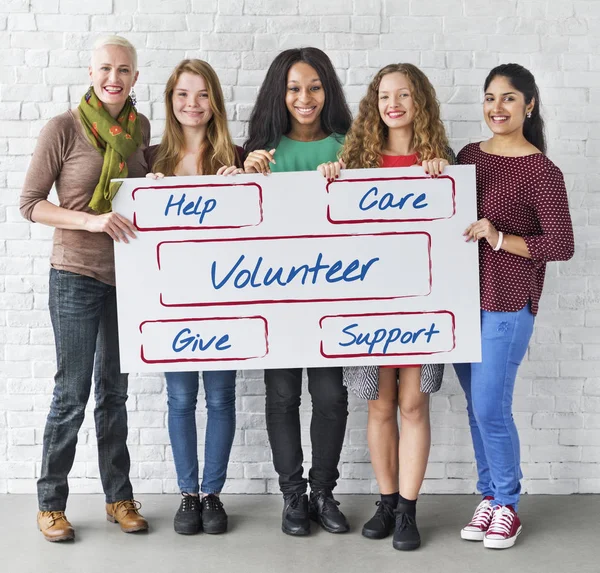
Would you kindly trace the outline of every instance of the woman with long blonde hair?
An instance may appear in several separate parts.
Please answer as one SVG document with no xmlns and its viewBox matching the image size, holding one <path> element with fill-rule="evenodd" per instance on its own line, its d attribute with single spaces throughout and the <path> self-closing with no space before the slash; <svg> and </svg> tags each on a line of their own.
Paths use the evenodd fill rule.
<svg viewBox="0 0 600 573">
<path fill-rule="evenodd" d="M 166 373 L 168 404 L 168 426 L 179 487 L 182 494 L 180 506 L 174 518 L 174 530 L 181 534 L 195 534 L 201 530 L 212 534 L 225 532 L 227 528 L 227 516 L 219 496 L 226 479 L 227 468 L 235 431 L 235 371 L 204 371 L 203 376 L 207 410 L 204 463 L 202 483 L 199 488 L 199 466 L 197 452 L 196 406 L 199 387 L 199 371 Z M 240 172 L 242 150 L 234 145 L 229 134 L 222 88 L 215 72 L 208 63 L 197 59 L 182 60 L 171 75 L 165 89 L 166 125 L 161 144 L 148 148 L 147 159 L 151 178 L 170 176 L 229 174 Z"/>
<path fill-rule="evenodd" d="M 440 389 L 443 373 L 443 365 L 416 365 L 396 367 L 366 367 L 345 369 L 345 382 L 352 391 L 368 401 L 368 440 L 372 463 L 381 494 L 376 513 L 364 526 L 362 532 L 365 537 L 378 539 L 386 537 L 394 530 L 393 548 L 401 550 L 417 549 L 420 545 L 420 537 L 416 524 L 416 501 L 426 470 L 430 446 L 429 394 Z M 340 161 L 321 165 L 319 169 L 329 180 L 339 177 L 341 168 L 405 167 L 419 165 L 434 178 L 440 175 L 446 165 L 455 161 L 454 152 L 449 148 L 434 88 L 422 71 L 412 64 L 390 64 L 376 74 L 359 106 L 359 112 L 346 138 Z M 397 421 L 398 408 L 400 412 L 402 430 L 400 434 Z"/>
<path fill-rule="evenodd" d="M 226 168 L 241 163 L 241 148 L 236 148 L 231 139 L 228 127 L 223 92 L 216 72 L 207 62 L 197 59 L 185 59 L 175 68 L 167 82 L 164 95 L 165 99 L 166 115 L 165 130 L 160 144 L 149 149 L 149 166 L 154 174 L 179 175 L 200 175 L 223 174 Z M 197 93 L 199 101 L 192 106 L 188 105 L 188 100 L 192 102 L 190 88 L 199 86 L 203 84 Z M 232 168 L 228 172 L 233 173 L 236 169 Z"/>
</svg>

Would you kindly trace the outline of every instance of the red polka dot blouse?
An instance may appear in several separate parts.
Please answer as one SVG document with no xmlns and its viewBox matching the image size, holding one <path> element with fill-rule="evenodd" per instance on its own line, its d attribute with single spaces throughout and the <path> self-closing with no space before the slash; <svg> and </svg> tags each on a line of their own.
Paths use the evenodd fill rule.
<svg viewBox="0 0 600 573">
<path fill-rule="evenodd" d="M 539 301 L 544 283 L 546 262 L 571 259 L 574 251 L 574 240 L 566 190 L 562 172 L 543 154 L 515 157 L 493 155 L 482 151 L 477 142 L 464 147 L 458 155 L 458 164 L 475 164 L 476 170 L 478 219 L 487 218 L 498 231 L 522 237 L 526 242 L 531 259 L 512 254 L 502 250 L 494 251 L 486 240 L 480 240 L 479 247 L 481 305 L 482 310 L 513 312 L 520 310 L 530 301 L 532 314 L 537 314 Z"/>
</svg>

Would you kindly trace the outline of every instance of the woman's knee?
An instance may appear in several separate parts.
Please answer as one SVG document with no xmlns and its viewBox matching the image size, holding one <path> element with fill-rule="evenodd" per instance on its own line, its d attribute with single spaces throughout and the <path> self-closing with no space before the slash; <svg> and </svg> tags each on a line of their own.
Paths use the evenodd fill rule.
<svg viewBox="0 0 600 573">
<path fill-rule="evenodd" d="M 398 405 L 396 399 L 388 399 L 380 396 L 377 400 L 369 400 L 368 405 L 368 413 L 369 421 L 374 421 L 378 423 L 384 423 L 398 420 L 397 419 Z"/>
<path fill-rule="evenodd" d="M 502 405 L 493 400 L 480 400 L 474 399 L 472 405 L 473 415 L 480 429 L 486 430 L 485 429 L 505 426 L 508 418 L 512 418 L 512 413 L 510 411 L 503 411 L 505 410 Z"/>
<path fill-rule="evenodd" d="M 205 395 L 207 408 L 211 410 L 225 411 L 235 409 L 236 396 L 235 385 L 224 383 L 221 385 L 205 385 Z"/>
<path fill-rule="evenodd" d="M 413 399 L 409 399 L 401 400 L 399 406 L 402 423 L 417 424 L 425 422 L 429 420 L 429 401 L 427 395 L 424 394 Z"/>
</svg>

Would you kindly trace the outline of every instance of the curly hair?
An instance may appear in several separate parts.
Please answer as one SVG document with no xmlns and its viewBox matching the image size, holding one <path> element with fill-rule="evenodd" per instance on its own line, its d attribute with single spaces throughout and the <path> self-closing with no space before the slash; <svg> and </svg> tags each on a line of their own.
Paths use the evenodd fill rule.
<svg viewBox="0 0 600 573">
<path fill-rule="evenodd" d="M 437 157 L 450 159 L 450 152 L 444 126 L 440 118 L 439 103 L 436 96 L 435 90 L 426 75 L 416 66 L 406 63 L 387 65 L 377 72 L 367 89 L 367 93 L 360 102 L 358 114 L 347 134 L 341 156 L 348 168 L 372 168 L 381 166 L 382 156 L 389 130 L 380 115 L 378 103 L 379 99 L 378 91 L 382 79 L 385 75 L 398 72 L 406 76 L 411 86 L 411 95 L 416 109 L 413 124 L 413 137 L 411 147 L 418 155 L 420 162 Z"/>
</svg>

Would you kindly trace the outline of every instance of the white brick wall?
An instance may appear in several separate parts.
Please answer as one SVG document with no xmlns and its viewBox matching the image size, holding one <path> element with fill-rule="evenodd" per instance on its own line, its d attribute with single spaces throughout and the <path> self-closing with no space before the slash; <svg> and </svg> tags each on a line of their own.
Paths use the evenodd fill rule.
<svg viewBox="0 0 600 573">
<path fill-rule="evenodd" d="M 50 229 L 22 221 L 17 208 L 20 189 L 37 134 L 49 118 L 77 104 L 87 81 L 88 50 L 98 34 L 117 31 L 130 39 L 139 49 L 140 75 L 137 91 L 141 110 L 152 119 L 154 140 L 160 137 L 164 115 L 161 103 L 163 84 L 176 62 L 187 56 L 207 59 L 217 70 L 223 82 L 234 135 L 241 144 L 257 89 L 272 58 L 283 48 L 312 44 L 327 50 L 336 65 L 354 110 L 372 73 L 389 62 L 408 61 L 421 65 L 435 84 L 454 149 L 486 135 L 480 111 L 481 85 L 488 70 L 497 63 L 515 61 L 533 69 L 540 85 L 549 141 L 549 155 L 565 173 L 578 246 L 572 262 L 549 265 L 545 293 L 526 363 L 522 366 L 515 396 L 515 417 L 521 432 L 525 491 L 536 493 L 600 493 L 600 103 L 600 0 L 353 0 L 0 0 L 0 492 L 33 492 L 40 467 L 42 433 L 52 388 L 54 349 L 46 304 Z M 160 376 L 131 376 L 129 405 L 132 476 L 137 492 L 175 492 L 176 484 L 166 425 L 164 382 Z M 441 392 L 432 398 L 433 447 L 424 492 L 474 492 L 475 476 L 464 399 L 451 373 Z M 238 424 L 226 491 L 259 493 L 277 491 L 264 424 L 264 397 L 260 371 L 240 373 L 238 383 Z M 351 398 L 346 444 L 342 457 L 339 492 L 376 492 L 366 444 L 366 404 Z M 70 484 L 73 492 L 100 492 L 92 417 L 86 416 Z M 308 399 L 303 407 L 304 439 L 308 443 Z M 205 428 L 204 411 L 198 411 L 198 427 Z"/>
</svg>

